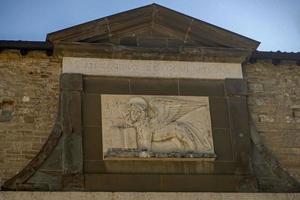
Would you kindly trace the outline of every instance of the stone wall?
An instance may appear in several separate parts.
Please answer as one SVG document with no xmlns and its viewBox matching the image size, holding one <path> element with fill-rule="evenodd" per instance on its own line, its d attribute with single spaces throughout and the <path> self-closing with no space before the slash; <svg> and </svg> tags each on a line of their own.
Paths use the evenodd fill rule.
<svg viewBox="0 0 300 200">
<path fill-rule="evenodd" d="M 21 170 L 38 152 L 50 133 L 57 113 L 59 85 L 59 75 L 61 71 L 61 61 L 52 57 L 47 56 L 45 52 L 41 51 L 38 52 L 32 51 L 25 56 L 20 55 L 19 51 L 15 50 L 5 50 L 0 53 L 0 184 L 9 178 L 13 176 Z"/>
<path fill-rule="evenodd" d="M 56 117 L 58 100 L 59 84 L 59 76 L 61 72 L 61 60 L 47 56 L 43 51 L 37 52 L 31 51 L 25 56 L 21 56 L 18 51 L 10 50 L 0 51 L 0 184 L 17 173 L 36 155 L 47 138 L 51 130 Z M 253 64 L 248 64 L 243 67 L 245 77 L 248 81 L 249 87 L 249 95 L 248 102 L 251 119 L 254 124 L 266 147 L 279 162 L 281 167 L 286 170 L 300 182 L 300 95 L 300 67 L 293 63 L 284 62 L 278 65 L 274 65 L 269 61 L 264 61 L 260 60 Z"/>
<path fill-rule="evenodd" d="M 276 170 L 278 164 L 292 176 L 300 182 L 300 78 L 300 67 L 294 62 L 282 62 L 277 65 L 273 65 L 270 60 L 260 60 L 253 64 L 248 64 L 244 66 L 244 76 L 248 81 L 249 93 L 248 102 L 251 119 L 264 145 L 274 158 L 279 161 L 279 162 L 272 165 L 273 170 Z M 271 177 L 264 177 L 267 179 Z"/>
</svg>

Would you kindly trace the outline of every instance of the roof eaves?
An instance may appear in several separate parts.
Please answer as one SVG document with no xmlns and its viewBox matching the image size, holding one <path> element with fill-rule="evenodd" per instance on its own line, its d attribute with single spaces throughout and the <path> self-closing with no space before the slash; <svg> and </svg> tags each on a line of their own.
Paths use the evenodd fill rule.
<svg viewBox="0 0 300 200">
<path fill-rule="evenodd" d="M 0 49 L 18 49 L 35 50 L 53 50 L 53 46 L 52 43 L 43 41 L 26 41 L 4 40 L 0 40 Z"/>
<path fill-rule="evenodd" d="M 291 60 L 300 61 L 300 52 L 287 52 L 275 51 L 277 52 L 271 51 L 254 51 L 251 57 L 253 59 L 269 59 L 286 60 Z"/>
</svg>

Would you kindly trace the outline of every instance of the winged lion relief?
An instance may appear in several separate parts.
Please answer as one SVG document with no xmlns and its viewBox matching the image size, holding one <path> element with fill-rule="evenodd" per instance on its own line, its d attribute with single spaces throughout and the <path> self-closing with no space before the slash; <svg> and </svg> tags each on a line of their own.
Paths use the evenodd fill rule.
<svg viewBox="0 0 300 200">
<path fill-rule="evenodd" d="M 170 96 L 150 96 L 112 95 L 101 95 L 102 115 L 102 128 L 104 157 L 110 156 L 135 157 L 137 152 L 139 157 L 149 157 L 154 154 L 160 157 L 169 157 L 178 153 L 214 154 L 208 98 L 204 97 Z"/>
</svg>

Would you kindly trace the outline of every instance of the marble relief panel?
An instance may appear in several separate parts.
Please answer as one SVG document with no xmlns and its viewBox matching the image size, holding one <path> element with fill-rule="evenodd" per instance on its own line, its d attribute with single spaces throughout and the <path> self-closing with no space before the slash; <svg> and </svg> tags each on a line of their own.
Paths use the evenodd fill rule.
<svg viewBox="0 0 300 200">
<path fill-rule="evenodd" d="M 142 95 L 137 96 L 133 95 L 101 95 L 103 155 L 104 159 L 116 158 L 173 158 L 210 158 L 215 157 L 213 144 L 209 103 L 208 97 L 182 96 L 164 96 Z"/>
</svg>

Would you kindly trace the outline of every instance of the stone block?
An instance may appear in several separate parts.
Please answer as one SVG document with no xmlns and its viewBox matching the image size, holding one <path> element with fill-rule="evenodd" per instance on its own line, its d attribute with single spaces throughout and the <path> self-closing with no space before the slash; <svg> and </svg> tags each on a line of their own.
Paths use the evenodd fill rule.
<svg viewBox="0 0 300 200">
<path fill-rule="evenodd" d="M 236 95 L 244 95 L 244 96 L 248 94 L 247 81 L 246 81 L 242 79 L 232 79 L 228 78 L 226 79 L 225 80 L 225 84 L 224 86 L 225 90 L 225 94 L 229 96 Z"/>
<path fill-rule="evenodd" d="M 35 121 L 35 117 L 30 115 L 25 115 L 23 118 L 25 123 L 34 123 Z"/>
<path fill-rule="evenodd" d="M 271 116 L 264 114 L 259 114 L 258 117 L 259 122 L 265 123 L 264 122 L 270 123 L 275 122 L 275 119 Z"/>
<path fill-rule="evenodd" d="M 60 81 L 60 85 L 61 89 L 67 90 L 71 90 L 80 91 L 83 89 L 83 85 L 82 76 L 81 74 L 70 73 L 68 74 L 61 74 Z"/>
<path fill-rule="evenodd" d="M 249 89 L 249 92 L 254 92 L 255 93 L 260 92 L 264 92 L 264 88 L 263 84 L 259 83 L 249 83 L 249 87 L 248 85 Z"/>
<path fill-rule="evenodd" d="M 1 111 L 0 118 L 0 122 L 8 122 L 12 120 L 12 111 Z"/>
</svg>

